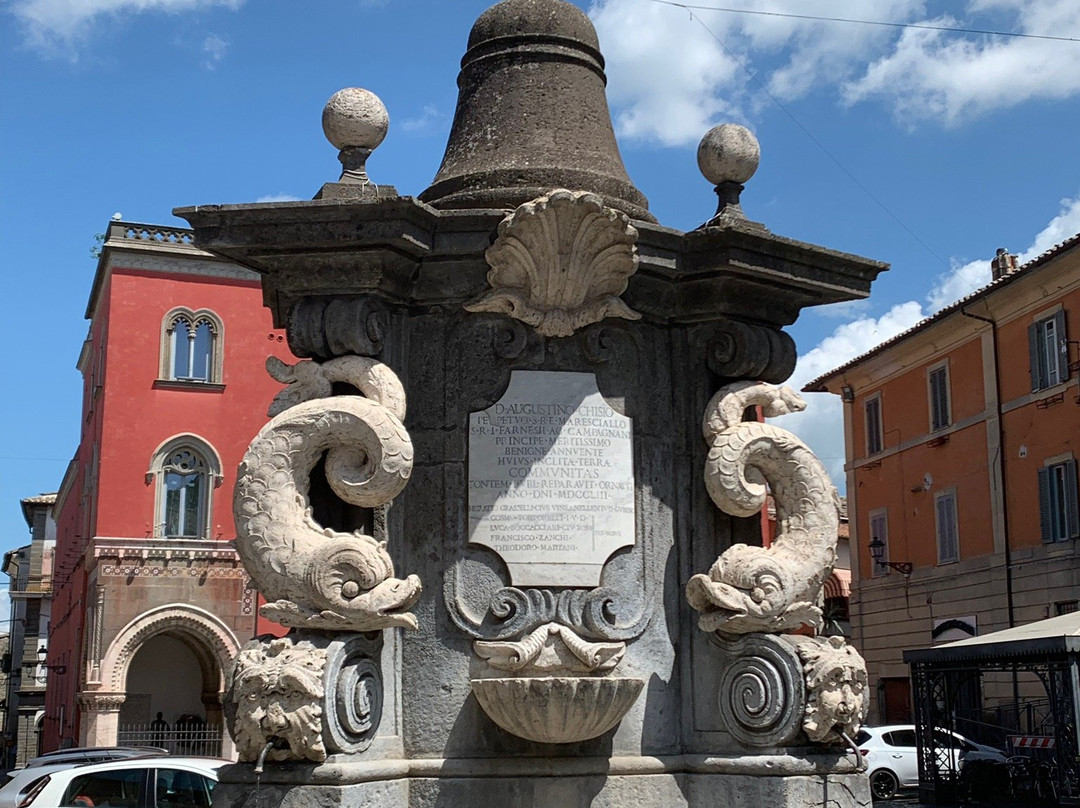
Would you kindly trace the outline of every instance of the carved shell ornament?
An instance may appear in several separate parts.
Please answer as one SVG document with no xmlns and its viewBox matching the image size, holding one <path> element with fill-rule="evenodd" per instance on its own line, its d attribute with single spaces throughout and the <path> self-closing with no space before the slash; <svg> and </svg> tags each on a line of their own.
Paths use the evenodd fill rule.
<svg viewBox="0 0 1080 808">
<path fill-rule="evenodd" d="M 822 587 L 834 564 L 839 521 L 837 494 L 824 467 L 803 442 L 790 432 L 769 424 L 740 420 L 747 406 L 760 405 L 767 417 L 805 409 L 805 403 L 792 389 L 741 381 L 719 390 L 706 408 L 702 429 L 711 446 L 705 469 L 705 485 L 716 506 L 726 513 L 746 518 L 760 512 L 770 488 L 776 503 L 778 533 L 770 548 L 735 544 L 722 554 L 707 573 L 693 576 L 687 584 L 687 600 L 699 613 L 700 629 L 734 635 L 756 632 L 783 632 L 805 625 L 820 627 L 823 616 L 819 605 Z"/>
<path fill-rule="evenodd" d="M 491 289 L 464 306 L 468 311 L 503 313 L 533 326 L 540 334 L 550 337 L 569 336 L 582 327 L 612 317 L 635 320 L 641 317 L 619 298 L 637 267 L 636 231 L 625 214 L 605 206 L 600 196 L 589 192 L 558 189 L 520 206 L 499 224 L 497 239 L 485 254 L 490 270 L 486 276 Z"/>
<path fill-rule="evenodd" d="M 325 363 L 302 362 L 290 367 L 276 359 L 267 362 L 273 377 L 293 384 L 277 395 L 270 411 L 277 413 L 252 441 L 239 468 L 233 504 L 238 536 L 234 544 L 248 573 L 269 602 L 259 610 L 266 617 L 289 627 L 367 631 L 394 626 L 416 627 L 416 619 L 406 610 L 420 597 L 421 583 L 415 574 L 398 580 L 385 544 L 361 532 L 345 533 L 322 527 L 313 519 L 308 497 L 311 472 L 326 453 L 325 474 L 334 494 L 352 505 L 371 508 L 387 503 L 403 489 L 411 474 L 414 448 L 402 422 L 405 412 L 405 395 L 399 380 L 389 368 L 374 360 L 360 357 L 345 357 Z M 333 381 L 348 381 L 363 395 L 327 396 Z"/>
</svg>

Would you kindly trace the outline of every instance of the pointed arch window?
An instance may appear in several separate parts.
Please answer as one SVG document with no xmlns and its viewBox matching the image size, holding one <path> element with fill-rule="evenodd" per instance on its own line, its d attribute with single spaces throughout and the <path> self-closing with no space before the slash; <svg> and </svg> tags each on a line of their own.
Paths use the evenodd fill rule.
<svg viewBox="0 0 1080 808">
<path fill-rule="evenodd" d="M 203 309 L 195 311 L 185 308 L 175 308 L 164 317 L 161 345 L 161 366 L 160 377 L 165 380 L 187 383 L 204 383 L 220 384 L 222 380 L 222 345 L 223 329 L 221 319 L 211 311 Z"/>
<path fill-rule="evenodd" d="M 205 539 L 211 537 L 212 492 L 222 481 L 220 459 L 210 445 L 193 435 L 182 435 L 171 439 L 162 445 L 155 453 L 147 478 L 147 484 L 156 483 L 155 521 L 154 534 L 159 537 Z"/>
</svg>

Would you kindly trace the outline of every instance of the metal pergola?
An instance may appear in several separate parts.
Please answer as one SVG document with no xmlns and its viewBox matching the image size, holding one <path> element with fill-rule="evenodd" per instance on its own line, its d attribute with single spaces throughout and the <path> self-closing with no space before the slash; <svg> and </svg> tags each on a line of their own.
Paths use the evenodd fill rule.
<svg viewBox="0 0 1080 808">
<path fill-rule="evenodd" d="M 1080 806 L 1080 763 L 1077 733 L 1080 711 L 1080 613 L 1074 613 L 932 648 L 904 652 L 904 661 L 911 666 L 916 730 L 919 753 L 920 800 L 945 805 L 996 802 L 1012 805 L 1027 803 Z M 949 748 L 951 733 L 962 733 L 960 704 L 965 695 L 979 692 L 983 675 L 1002 672 L 1015 678 L 1024 673 L 1038 680 L 1045 690 L 1047 709 L 1045 726 L 1046 746 L 1038 760 L 1017 756 L 1004 766 L 975 768 L 965 772 L 961 753 Z M 981 793 L 973 796 L 973 786 L 981 788 Z"/>
</svg>

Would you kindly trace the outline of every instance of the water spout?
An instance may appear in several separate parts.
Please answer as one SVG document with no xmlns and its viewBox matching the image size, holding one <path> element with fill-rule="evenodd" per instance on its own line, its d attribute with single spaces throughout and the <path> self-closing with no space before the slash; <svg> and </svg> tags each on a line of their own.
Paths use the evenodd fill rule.
<svg viewBox="0 0 1080 808">
<path fill-rule="evenodd" d="M 266 744 L 260 753 L 255 764 L 254 773 L 258 775 L 263 774 L 265 758 L 271 748 L 282 748 L 283 744 L 282 739 L 273 736 Z"/>
</svg>

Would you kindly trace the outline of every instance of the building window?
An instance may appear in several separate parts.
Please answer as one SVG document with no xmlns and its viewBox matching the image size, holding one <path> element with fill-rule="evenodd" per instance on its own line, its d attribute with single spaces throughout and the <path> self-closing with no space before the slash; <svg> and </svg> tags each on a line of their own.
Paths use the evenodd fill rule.
<svg viewBox="0 0 1080 808">
<path fill-rule="evenodd" d="M 199 383 L 222 383 L 222 323 L 216 315 L 208 310 L 193 311 L 185 308 L 178 308 L 169 312 L 164 319 L 161 346 L 161 379 L 173 381 Z"/>
<path fill-rule="evenodd" d="M 883 448 L 883 438 L 880 393 L 865 401 L 865 419 L 867 454 L 872 455 L 881 452 Z"/>
<path fill-rule="evenodd" d="M 147 475 L 147 484 L 156 484 L 155 519 L 154 535 L 163 538 L 188 538 L 203 539 L 210 538 L 210 530 L 213 491 L 222 481 L 220 460 L 211 446 L 194 435 L 180 435 L 168 440 L 156 451 Z"/>
<path fill-rule="evenodd" d="M 957 512 L 955 490 L 951 489 L 944 492 L 938 493 L 935 498 L 935 509 L 938 557 L 938 564 L 956 562 L 959 558 Z"/>
<path fill-rule="evenodd" d="M 1055 615 L 1059 616 L 1067 614 L 1076 613 L 1080 604 L 1077 600 L 1055 602 Z"/>
<path fill-rule="evenodd" d="M 1047 543 L 1077 538 L 1080 534 L 1080 506 L 1078 502 L 1077 463 L 1076 459 L 1068 459 L 1063 461 L 1050 463 L 1038 471 L 1038 482 L 1040 505 L 1040 521 L 1042 540 Z"/>
<path fill-rule="evenodd" d="M 880 559 L 881 563 L 877 563 L 871 555 L 871 575 L 875 577 L 887 574 L 890 569 L 883 564 L 890 560 L 888 535 L 887 510 L 883 508 L 869 512 L 870 542 L 879 541 L 885 546 Z"/>
<path fill-rule="evenodd" d="M 950 398 L 948 365 L 940 365 L 930 370 L 928 376 L 931 431 L 943 429 L 951 424 Z"/>
<path fill-rule="evenodd" d="M 1065 312 L 1060 310 L 1052 315 L 1037 320 L 1029 326 L 1029 343 L 1031 387 L 1033 393 L 1062 383 L 1068 380 L 1069 376 Z"/>
</svg>

